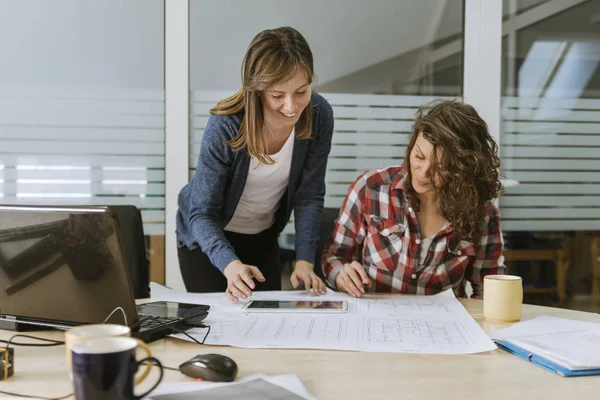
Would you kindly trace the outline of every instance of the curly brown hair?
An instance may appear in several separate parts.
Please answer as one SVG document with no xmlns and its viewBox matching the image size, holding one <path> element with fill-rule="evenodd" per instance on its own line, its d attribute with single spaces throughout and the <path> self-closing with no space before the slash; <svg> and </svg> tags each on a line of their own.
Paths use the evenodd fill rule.
<svg viewBox="0 0 600 400">
<path fill-rule="evenodd" d="M 423 105 L 417 112 L 417 117 L 412 129 L 412 133 L 407 149 L 404 165 L 407 177 L 406 182 L 406 193 L 415 210 L 420 210 L 420 202 L 412 184 L 410 156 L 418 136 L 422 132 L 425 139 L 433 145 L 430 174 L 437 190 L 440 212 L 454 227 L 456 233 L 461 240 L 476 241 L 481 230 L 480 226 L 486 215 L 486 204 L 499 196 L 501 189 L 499 174 L 500 161 L 497 144 L 489 133 L 487 125 L 472 106 L 456 101 L 436 101 Z"/>
</svg>

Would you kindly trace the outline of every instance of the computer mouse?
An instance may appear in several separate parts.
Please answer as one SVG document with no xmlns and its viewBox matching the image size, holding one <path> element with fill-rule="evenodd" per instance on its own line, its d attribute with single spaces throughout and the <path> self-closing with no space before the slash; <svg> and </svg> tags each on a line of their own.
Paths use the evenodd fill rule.
<svg viewBox="0 0 600 400">
<path fill-rule="evenodd" d="M 219 354 L 201 354 L 183 363 L 179 367 L 179 371 L 185 375 L 194 378 L 201 379 L 206 381 L 225 382 L 229 382 L 235 380 L 238 370 L 237 364 L 229 357 Z"/>
</svg>

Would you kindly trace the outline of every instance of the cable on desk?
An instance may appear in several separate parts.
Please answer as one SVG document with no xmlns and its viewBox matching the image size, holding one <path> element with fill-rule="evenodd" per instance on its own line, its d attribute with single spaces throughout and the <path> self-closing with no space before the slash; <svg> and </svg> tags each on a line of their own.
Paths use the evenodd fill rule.
<svg viewBox="0 0 600 400">
<path fill-rule="evenodd" d="M 56 340 L 36 337 L 34 336 L 22 334 L 15 334 L 8 339 L 10 340 L 0 340 L 0 342 L 7 344 L 5 345 L 3 353 L 3 358 L 1 363 L 2 367 L 2 376 L 0 380 L 5 380 L 11 376 L 11 365 L 14 362 L 11 362 L 11 358 L 14 358 L 14 352 L 12 357 L 11 355 L 10 346 L 12 345 L 17 346 L 40 347 L 49 347 L 56 346 L 64 344 L 64 342 Z M 41 341 L 47 343 L 28 343 L 14 342 L 14 339 L 19 337 L 32 339 Z"/>
<path fill-rule="evenodd" d="M 71 393 L 67 395 L 61 397 L 57 397 L 53 398 L 36 396 L 22 394 L 3 391 L 0 390 L 0 394 L 2 394 L 23 398 L 35 399 L 46 400 L 62 400 L 70 397 L 74 395 L 74 393 Z"/>
<path fill-rule="evenodd" d="M 166 370 L 179 371 L 179 368 L 171 367 L 163 365 L 162 364 L 162 368 Z M 141 365 L 145 365 L 149 363 L 146 361 L 145 361 L 141 363 Z M 154 363 L 152 363 L 152 366 L 154 366 L 158 367 L 158 365 Z"/>
<path fill-rule="evenodd" d="M 37 337 L 29 335 L 23 334 L 15 334 L 8 340 L 0 340 L 1 343 L 5 343 L 7 349 L 11 345 L 17 346 L 32 347 L 51 347 L 55 346 L 64 345 L 64 341 L 55 340 L 51 339 Z M 37 340 L 42 341 L 48 343 L 28 343 L 16 342 L 12 340 L 19 337 Z"/>
<path fill-rule="evenodd" d="M 22 334 L 17 334 L 6 340 L 0 340 L 1 343 L 5 343 L 5 358 L 4 362 L 5 369 L 4 373 L 5 375 L 4 379 L 7 379 L 8 363 L 8 350 L 10 345 L 32 347 L 50 347 L 64 345 L 64 341 L 43 338 Z M 8 395 L 22 398 L 46 400 L 62 400 L 75 395 L 73 393 L 60 397 L 55 398 L 35 396 L 17 393 L 2 391 L 0 389 L 0 394 Z M 206 341 L 211 329 L 210 325 L 198 324 L 197 328 L 207 329 L 205 336 L 201 342 L 189 334 L 184 330 L 173 328 L 176 332 L 183 334 L 198 344 L 202 345 Z M 37 340 L 47 343 L 29 343 L 15 342 L 12 340 L 20 337 Z M 163 365 L 163 369 L 175 371 L 179 371 L 179 368 L 171 367 Z M 120 307 L 113 311 L 113 313 L 119 309 Z"/>
<path fill-rule="evenodd" d="M 43 338 L 22 334 L 15 334 L 8 339 L 10 340 L 0 340 L 0 342 L 5 344 L 3 361 L 2 376 L 1 380 L 6 380 L 9 376 L 9 366 L 10 362 L 9 358 L 10 350 L 10 346 L 39 347 L 50 347 L 64 345 L 64 341 Z M 24 398 L 47 400 L 61 400 L 73 396 L 74 392 L 61 397 L 54 398 L 42 397 L 4 391 L 0 391 L 1 394 Z M 116 307 L 102 323 L 106 323 L 115 312 L 120 311 L 123 317 L 126 327 L 127 325 L 127 317 L 125 312 L 122 307 Z M 40 341 L 45 343 L 14 342 L 15 338 L 26 338 Z"/>
<path fill-rule="evenodd" d="M 120 311 L 123 317 L 125 326 L 128 326 L 128 322 L 126 314 L 123 308 L 119 306 L 120 307 L 116 307 L 106 318 L 102 323 L 103 324 L 105 324 L 111 317 L 115 312 Z"/>
<path fill-rule="evenodd" d="M 7 344 L 4 349 L 4 358 L 3 379 L 8 378 L 9 360 L 9 349 L 11 345 L 15 346 L 38 347 L 49 347 L 63 345 L 64 341 L 43 338 L 22 334 L 15 334 L 8 339 L 10 340 L 0 340 L 0 342 Z M 50 398 L 23 394 L 3 391 L 0 391 L 0 394 L 8 395 L 23 398 L 28 398 L 46 400 L 60 400 L 65 399 L 73 395 L 73 393 L 63 396 L 55 398 Z M 15 338 L 24 338 L 38 340 L 47 343 L 32 343 L 14 342 Z"/>
<path fill-rule="evenodd" d="M 22 334 L 15 334 L 7 340 L 0 340 L 0 342 L 5 343 L 4 372 L 4 378 L 7 379 L 8 365 L 8 359 L 9 349 L 11 345 L 15 346 L 38 347 L 49 347 L 63 345 L 64 341 L 61 341 L 43 338 Z M 0 391 L 1 394 L 24 398 L 47 400 L 60 400 L 65 399 L 73 395 L 73 393 L 63 396 L 55 398 L 28 395 L 24 394 L 2 391 Z M 14 342 L 15 338 L 24 338 L 38 340 L 47 343 L 32 343 Z"/>
<path fill-rule="evenodd" d="M 202 341 L 201 342 L 199 341 L 195 338 L 187 333 L 186 330 L 187 328 L 183 330 L 176 328 L 172 328 L 179 333 L 183 334 L 189 338 L 196 343 L 202 345 L 204 344 L 209 334 L 211 329 L 210 325 L 199 324 L 192 327 L 197 328 L 207 329 L 207 331 Z"/>
</svg>

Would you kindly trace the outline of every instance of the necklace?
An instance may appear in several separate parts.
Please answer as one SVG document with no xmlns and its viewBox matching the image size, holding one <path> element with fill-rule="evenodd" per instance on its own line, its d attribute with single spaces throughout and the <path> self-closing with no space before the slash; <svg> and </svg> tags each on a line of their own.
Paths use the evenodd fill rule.
<svg viewBox="0 0 600 400">
<path fill-rule="evenodd" d="M 271 137 L 272 140 L 277 140 L 279 137 L 279 135 L 275 134 L 268 126 L 266 123 L 263 123 L 263 124 L 269 133 Z"/>
</svg>

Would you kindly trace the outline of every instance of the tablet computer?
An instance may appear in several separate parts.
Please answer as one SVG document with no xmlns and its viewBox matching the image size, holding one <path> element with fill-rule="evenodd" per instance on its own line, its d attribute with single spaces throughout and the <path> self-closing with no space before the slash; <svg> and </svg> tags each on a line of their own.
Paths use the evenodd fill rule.
<svg viewBox="0 0 600 400">
<path fill-rule="evenodd" d="M 243 310 L 247 312 L 284 312 L 293 313 L 297 312 L 312 313 L 344 313 L 348 310 L 348 305 L 347 301 L 330 301 L 308 300 L 295 301 L 283 300 L 251 300 L 243 306 Z"/>
</svg>

